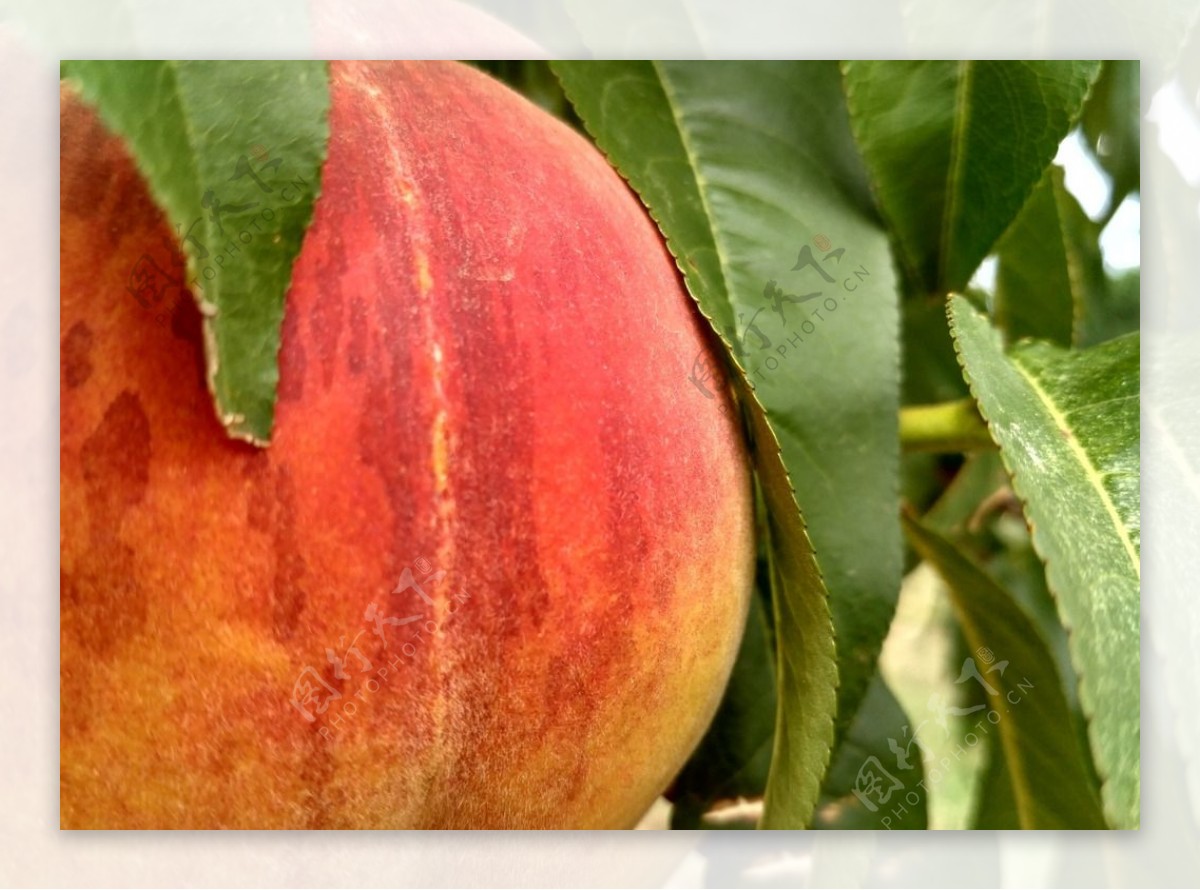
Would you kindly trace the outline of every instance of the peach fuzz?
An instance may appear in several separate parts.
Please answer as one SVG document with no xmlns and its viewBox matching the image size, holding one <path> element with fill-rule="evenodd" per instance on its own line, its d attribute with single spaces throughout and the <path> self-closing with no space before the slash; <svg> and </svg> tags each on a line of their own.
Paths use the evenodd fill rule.
<svg viewBox="0 0 1200 890">
<path fill-rule="evenodd" d="M 499 83 L 459 63 L 332 64 L 330 142 L 316 209 L 287 294 L 276 421 L 269 449 L 226 438 L 204 382 L 199 315 L 189 295 L 145 309 L 126 288 L 143 255 L 168 272 L 182 267 L 174 237 L 120 141 L 64 86 L 61 116 L 61 822 L 65 828 L 630 828 L 668 784 L 702 736 L 722 693 L 740 638 L 755 563 L 748 455 L 720 379 L 710 400 L 687 380 L 698 354 L 712 347 L 655 225 L 618 175 L 586 140 Z"/>
</svg>

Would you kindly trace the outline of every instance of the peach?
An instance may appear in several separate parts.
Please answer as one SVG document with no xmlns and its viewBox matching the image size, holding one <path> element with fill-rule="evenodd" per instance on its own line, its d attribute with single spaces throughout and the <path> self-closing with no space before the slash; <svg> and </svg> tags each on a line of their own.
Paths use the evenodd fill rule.
<svg viewBox="0 0 1200 890">
<path fill-rule="evenodd" d="M 652 221 L 621 179 L 586 140 L 498 83 L 459 63 L 335 63 L 331 68 L 330 144 L 315 213 L 287 293 L 276 420 L 269 449 L 226 438 L 204 385 L 199 313 L 182 289 L 130 290 L 134 267 L 176 282 L 183 260 L 122 143 L 64 86 L 61 129 L 61 825 L 70 828 L 584 828 L 632 826 L 691 753 L 716 708 L 740 639 L 754 562 L 752 498 L 746 450 L 723 384 L 702 398 L 688 376 L 711 342 Z"/>
</svg>

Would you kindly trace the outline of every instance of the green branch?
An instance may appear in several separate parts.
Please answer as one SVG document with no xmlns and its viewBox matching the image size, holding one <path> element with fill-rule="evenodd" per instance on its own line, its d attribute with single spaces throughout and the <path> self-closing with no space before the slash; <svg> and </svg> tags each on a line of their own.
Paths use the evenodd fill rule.
<svg viewBox="0 0 1200 890">
<path fill-rule="evenodd" d="M 900 440 L 904 452 L 940 452 L 944 453 L 974 451 L 994 447 L 992 438 L 972 399 L 966 399 L 930 405 L 905 406 L 901 409 L 899 417 Z"/>
</svg>

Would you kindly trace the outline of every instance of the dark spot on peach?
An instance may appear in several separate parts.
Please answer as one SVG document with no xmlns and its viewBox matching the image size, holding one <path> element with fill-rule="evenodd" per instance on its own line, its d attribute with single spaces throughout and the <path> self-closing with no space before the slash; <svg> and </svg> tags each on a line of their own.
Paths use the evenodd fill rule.
<svg viewBox="0 0 1200 890">
<path fill-rule="evenodd" d="M 351 300 L 349 319 L 350 334 L 347 344 L 347 365 L 351 373 L 357 376 L 361 373 L 366 365 L 366 342 L 367 334 L 366 309 L 363 299 L 356 295 Z"/>
<path fill-rule="evenodd" d="M 286 467 L 275 467 L 275 499 L 277 507 L 275 518 L 275 546 L 276 562 L 273 593 L 272 624 L 275 637 L 281 641 L 289 639 L 294 635 L 299 618 L 307 599 L 304 585 L 307 566 L 297 539 L 295 522 L 297 509 L 294 483 Z"/>
<path fill-rule="evenodd" d="M 279 401 L 297 401 L 303 396 L 305 375 L 307 368 L 307 357 L 297 328 L 299 313 L 285 311 L 281 333 L 281 345 L 279 353 L 279 374 L 278 397 Z"/>
<path fill-rule="evenodd" d="M 113 159 L 105 150 L 109 137 L 97 116 L 81 103 L 63 103 L 60 119 L 60 157 L 89 157 L 88 164 L 63 164 L 60 185 L 61 212 L 85 218 L 100 214 L 104 210 L 103 199 L 109 187 L 114 173 Z"/>
<path fill-rule="evenodd" d="M 285 467 L 273 465 L 270 452 L 256 449 L 247 454 L 242 473 L 247 485 L 246 522 L 251 530 L 268 536 L 275 564 L 267 601 L 253 606 L 253 612 L 268 623 L 272 634 L 281 642 L 290 639 L 295 635 L 301 614 L 307 603 L 308 570 L 296 528 L 297 497 L 290 471 Z"/>
<path fill-rule="evenodd" d="M 110 250 L 131 234 L 128 220 L 161 219 L 161 215 L 145 190 L 140 174 L 128 160 L 128 154 L 122 142 L 105 127 L 99 118 L 80 102 L 63 104 L 60 117 L 60 158 L 88 157 L 88 164 L 63 164 L 60 173 L 60 213 L 87 219 L 100 217 L 110 221 L 109 225 L 93 227 L 94 236 L 103 236 Z"/>
<path fill-rule="evenodd" d="M 310 330 L 309 339 L 316 347 L 316 359 L 320 364 L 322 384 L 326 389 L 332 385 L 337 365 L 345 299 L 344 292 L 327 293 L 311 307 L 309 318 Z M 316 260 L 319 269 L 316 275 L 317 280 L 328 283 L 327 287 L 340 291 L 340 283 L 346 280 L 347 266 L 344 245 L 340 239 L 333 239 L 327 253 Z"/>
<path fill-rule="evenodd" d="M 201 390 L 207 390 L 206 369 L 203 342 L 202 317 L 194 299 L 186 287 L 179 287 L 175 292 L 175 296 L 170 311 L 170 329 L 173 337 L 187 345 L 192 356 L 196 383 Z"/>
<path fill-rule="evenodd" d="M 272 465 L 270 452 L 256 449 L 246 455 L 242 471 L 246 486 L 246 524 L 255 533 L 267 536 L 275 563 L 270 588 L 262 593 L 266 599 L 248 605 L 244 614 L 252 620 L 265 621 L 276 639 L 282 641 L 290 639 L 295 635 L 301 614 L 307 602 L 308 569 L 296 528 L 297 501 L 294 483 L 288 468 Z"/>
<path fill-rule="evenodd" d="M 124 512 L 141 501 L 147 489 L 152 448 L 149 423 L 138 396 L 126 389 L 110 404 L 100 424 L 83 444 L 81 454 L 84 480 L 93 522 L 116 525 Z"/>
<path fill-rule="evenodd" d="M 60 354 L 62 379 L 69 388 L 77 388 L 87 381 L 92 372 L 91 353 L 93 338 L 91 331 L 87 324 L 81 321 L 74 324 L 62 340 Z"/>
<path fill-rule="evenodd" d="M 71 632 L 80 644 L 100 658 L 109 658 L 120 645 L 141 634 L 147 622 L 148 600 L 146 591 L 137 579 L 134 550 L 118 540 L 114 529 L 109 527 L 97 530 L 88 553 L 79 569 L 72 573 L 63 572 L 61 594 L 64 603 L 70 603 L 72 619 L 70 629 L 64 623 L 64 633 Z"/>
<path fill-rule="evenodd" d="M 269 451 L 257 450 L 243 463 L 243 475 L 248 484 L 247 505 L 247 523 L 253 531 L 266 531 L 273 522 L 272 494 L 269 482 L 271 470 Z"/>
</svg>

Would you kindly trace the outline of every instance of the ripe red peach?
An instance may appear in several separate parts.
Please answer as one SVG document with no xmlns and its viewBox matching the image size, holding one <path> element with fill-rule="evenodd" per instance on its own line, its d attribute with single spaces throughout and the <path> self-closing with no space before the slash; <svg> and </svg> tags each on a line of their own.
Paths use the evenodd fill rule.
<svg viewBox="0 0 1200 890">
<path fill-rule="evenodd" d="M 688 378 L 710 341 L 653 223 L 621 179 L 585 139 L 485 75 L 455 63 L 335 63 L 331 69 L 330 145 L 314 215 L 287 294 L 274 439 L 266 450 L 228 439 L 218 423 L 204 382 L 199 312 L 174 284 L 150 294 L 129 287 L 134 267 L 175 281 L 183 266 L 168 226 L 121 143 L 65 86 L 61 121 L 61 825 L 73 828 L 583 828 L 632 826 L 687 759 L 715 710 L 739 643 L 753 567 L 752 499 L 746 450 L 720 380 L 703 397 Z"/>
</svg>

